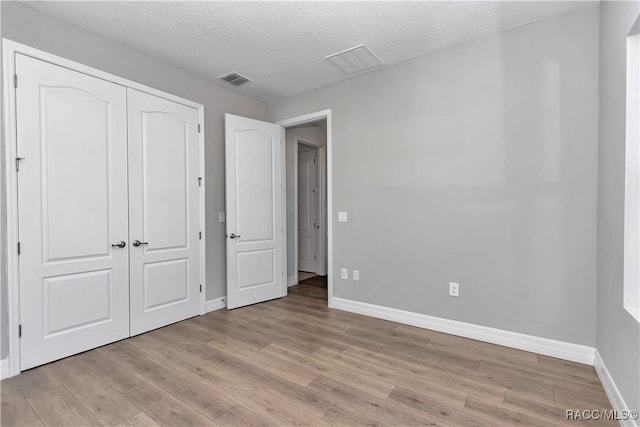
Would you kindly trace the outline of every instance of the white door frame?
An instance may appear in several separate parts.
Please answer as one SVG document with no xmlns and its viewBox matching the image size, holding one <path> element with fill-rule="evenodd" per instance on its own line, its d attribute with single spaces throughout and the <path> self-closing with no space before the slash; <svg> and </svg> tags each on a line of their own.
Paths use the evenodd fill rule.
<svg viewBox="0 0 640 427">
<path fill-rule="evenodd" d="M 312 147 L 316 150 L 317 156 L 318 193 L 317 214 L 317 220 L 320 227 L 317 231 L 316 248 L 317 257 L 316 262 L 315 273 L 319 275 L 327 275 L 325 267 L 326 263 L 325 253 L 326 253 L 325 246 L 327 229 L 326 225 L 327 221 L 327 190 L 326 177 L 324 163 L 326 156 L 326 146 L 319 145 L 299 137 L 296 137 L 296 149 L 294 152 L 294 241 L 296 285 L 298 282 L 297 276 L 299 268 L 298 253 L 299 255 L 298 228 L 298 212 L 299 208 L 298 191 L 299 184 L 298 179 L 298 161 L 299 157 L 298 148 L 299 144 L 306 145 Z"/>
<path fill-rule="evenodd" d="M 200 283 L 204 286 L 200 299 L 200 314 L 205 314 L 206 290 L 206 248 L 205 195 L 204 132 L 204 106 L 202 105 L 102 71 L 8 39 L 3 39 L 3 106 L 4 110 L 3 121 L 4 126 L 7 209 L 7 239 L 8 335 L 9 339 L 8 364 L 8 372 L 2 373 L 6 378 L 20 373 L 20 346 L 18 327 L 20 323 L 19 268 L 19 258 L 17 254 L 18 236 L 18 206 L 16 158 L 17 137 L 16 132 L 16 90 L 14 86 L 15 56 L 19 53 L 117 84 L 144 92 L 194 108 L 198 110 L 200 127 L 199 140 L 199 164 L 201 181 L 200 194 L 200 229 L 204 235 L 200 243 Z"/>
<path fill-rule="evenodd" d="M 330 109 L 327 109 L 279 121 L 276 123 L 283 126 L 283 141 L 285 141 L 285 129 L 293 126 L 316 121 L 326 119 L 327 125 L 326 157 L 327 161 L 326 174 L 326 193 L 327 207 L 326 211 L 327 241 L 327 273 L 328 305 L 329 309 L 333 307 L 333 241 L 332 206 L 332 113 Z M 294 229 L 295 237 L 294 242 L 296 254 L 295 260 L 296 274 L 298 265 L 297 254 L 297 157 L 297 146 L 294 165 L 296 178 L 294 195 L 295 201 L 295 225 Z M 283 213 L 283 220 L 286 225 L 286 204 Z M 286 165 L 286 149 L 283 152 L 283 159 Z"/>
</svg>

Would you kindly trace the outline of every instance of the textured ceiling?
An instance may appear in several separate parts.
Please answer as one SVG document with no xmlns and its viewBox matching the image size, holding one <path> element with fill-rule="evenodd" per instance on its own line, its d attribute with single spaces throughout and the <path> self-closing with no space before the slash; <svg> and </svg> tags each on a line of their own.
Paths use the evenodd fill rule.
<svg viewBox="0 0 640 427">
<path fill-rule="evenodd" d="M 278 98 L 292 95 L 348 78 L 325 60 L 326 56 L 360 44 L 368 46 L 386 66 L 416 57 L 437 49 L 477 38 L 487 34 L 585 7 L 594 3 L 569 1 L 531 2 L 456 1 L 442 2 L 385 1 L 379 2 L 273 2 L 269 1 L 253 2 L 67 2 L 48 1 L 24 3 L 32 7 L 184 68 L 212 80 L 225 73 L 236 70 L 254 81 L 238 88 L 222 83 L 233 90 L 267 102 Z"/>
</svg>

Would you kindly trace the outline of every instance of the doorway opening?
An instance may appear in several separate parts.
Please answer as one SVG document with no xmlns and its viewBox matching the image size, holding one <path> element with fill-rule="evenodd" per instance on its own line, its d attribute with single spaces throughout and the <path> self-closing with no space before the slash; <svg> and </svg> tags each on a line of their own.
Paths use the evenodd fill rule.
<svg viewBox="0 0 640 427">
<path fill-rule="evenodd" d="M 326 283 L 326 280 L 310 280 L 316 277 L 324 279 L 328 272 L 327 194 L 327 118 L 315 120 L 285 128 L 285 145 L 287 168 L 286 186 L 287 196 L 287 257 L 288 261 L 287 282 L 288 286 L 293 286 L 303 281 L 309 281 L 315 283 Z"/>
</svg>

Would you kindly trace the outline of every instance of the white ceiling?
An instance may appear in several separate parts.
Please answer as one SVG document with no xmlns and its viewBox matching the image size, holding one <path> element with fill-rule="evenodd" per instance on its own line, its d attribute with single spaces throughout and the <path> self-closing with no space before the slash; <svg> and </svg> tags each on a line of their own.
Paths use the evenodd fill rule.
<svg viewBox="0 0 640 427">
<path fill-rule="evenodd" d="M 238 88 L 219 82 L 229 88 L 266 102 L 299 93 L 348 78 L 325 60 L 325 56 L 362 44 L 370 48 L 386 66 L 410 59 L 440 48 L 479 38 L 483 35 L 585 7 L 594 3 L 569 1 L 511 2 L 478 1 L 472 2 L 451 1 L 431 2 L 400 1 L 352 2 L 279 2 L 273 1 L 243 2 L 225 1 L 203 2 L 68 2 L 47 1 L 24 3 L 32 7 L 184 68 L 212 80 L 225 73 L 236 70 L 254 81 Z"/>
</svg>

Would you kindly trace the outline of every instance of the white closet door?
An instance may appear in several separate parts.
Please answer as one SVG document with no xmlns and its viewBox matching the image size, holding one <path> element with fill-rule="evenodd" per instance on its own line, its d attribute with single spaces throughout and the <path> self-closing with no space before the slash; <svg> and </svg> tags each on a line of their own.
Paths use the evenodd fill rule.
<svg viewBox="0 0 640 427">
<path fill-rule="evenodd" d="M 194 316 L 199 314 L 200 284 L 199 279 L 199 200 L 198 113 L 196 109 L 128 88 L 129 146 L 129 218 L 130 224 L 131 336 Z"/>
<path fill-rule="evenodd" d="M 127 217 L 127 154 L 126 91 L 124 87 L 17 53 L 15 62 L 20 84 L 16 91 L 18 156 L 25 158 L 19 162 L 18 184 L 19 200 L 20 280 L 21 366 L 22 370 L 127 337 L 129 333 L 129 312 L 128 245 L 121 247 L 111 245 L 128 240 Z"/>
</svg>

